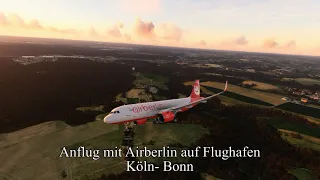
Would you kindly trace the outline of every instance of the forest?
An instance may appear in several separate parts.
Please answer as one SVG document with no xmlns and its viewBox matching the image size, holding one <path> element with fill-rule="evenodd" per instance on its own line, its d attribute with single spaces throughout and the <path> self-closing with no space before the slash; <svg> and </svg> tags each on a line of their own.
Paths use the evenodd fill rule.
<svg viewBox="0 0 320 180">
<path fill-rule="evenodd" d="M 86 123 L 95 119 L 96 113 L 82 113 L 76 110 L 77 107 L 85 106 L 102 105 L 113 107 L 112 101 L 119 92 L 127 92 L 131 87 L 134 77 L 130 66 L 126 65 L 118 64 L 95 63 L 88 60 L 76 60 L 72 59 L 60 60 L 54 63 L 43 62 L 25 66 L 14 62 L 8 59 L 2 59 L 0 65 L 0 102 L 0 132 L 9 132 L 48 121 L 57 120 L 65 121 L 68 125 L 77 125 Z M 118 85 L 121 81 L 121 86 Z"/>
</svg>

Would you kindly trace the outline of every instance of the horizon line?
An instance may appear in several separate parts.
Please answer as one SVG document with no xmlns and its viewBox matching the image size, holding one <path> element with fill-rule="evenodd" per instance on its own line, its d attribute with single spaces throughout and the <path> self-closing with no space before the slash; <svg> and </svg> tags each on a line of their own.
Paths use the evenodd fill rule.
<svg viewBox="0 0 320 180">
<path fill-rule="evenodd" d="M 23 38 L 45 39 L 50 40 L 54 40 L 71 41 L 86 42 L 105 43 L 118 44 L 135 45 L 148 46 L 161 47 L 176 48 L 185 49 L 211 51 L 219 51 L 230 52 L 249 53 L 267 54 L 272 55 L 280 55 L 295 56 L 314 57 L 320 57 L 320 55 L 298 54 L 277 53 L 268 52 L 254 51 L 234 50 L 216 49 L 206 48 L 186 47 L 177 46 L 163 45 L 143 44 L 136 43 L 122 42 L 112 42 L 108 41 L 88 40 L 71 39 L 59 38 L 54 38 L 44 37 L 24 36 L 4 35 L 0 35 L 0 38 L 3 37 Z M 0 42 L 2 42 L 1 39 L 0 40 Z"/>
</svg>

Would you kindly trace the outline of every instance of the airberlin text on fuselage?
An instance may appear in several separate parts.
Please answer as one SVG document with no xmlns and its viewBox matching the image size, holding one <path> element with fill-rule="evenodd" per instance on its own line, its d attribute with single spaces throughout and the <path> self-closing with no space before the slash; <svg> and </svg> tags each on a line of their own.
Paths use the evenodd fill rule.
<svg viewBox="0 0 320 180">
<path fill-rule="evenodd" d="M 135 113 L 139 113 L 143 111 L 150 111 L 163 109 L 163 104 L 158 104 L 156 103 L 152 105 L 151 104 L 149 105 L 137 105 L 131 108 L 130 110 Z"/>
</svg>

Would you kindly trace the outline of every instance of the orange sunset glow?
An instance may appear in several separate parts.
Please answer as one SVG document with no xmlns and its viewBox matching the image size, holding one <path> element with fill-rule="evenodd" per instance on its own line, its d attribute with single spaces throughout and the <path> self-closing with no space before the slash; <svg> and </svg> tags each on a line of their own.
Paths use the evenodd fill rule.
<svg viewBox="0 0 320 180">
<path fill-rule="evenodd" d="M 1 0 L 0 15 L 0 35 L 54 38 L 81 40 L 86 40 L 156 45 L 212 49 L 278 53 L 289 54 L 320 55 L 320 34 L 320 25 L 315 23 L 320 19 L 317 9 L 320 5 L 319 1 L 309 0 L 304 1 L 298 0 L 284 0 L 280 2 L 275 0 L 263 1 L 246 0 L 241 3 L 237 1 L 223 2 L 180 0 L 173 2 L 162 0 L 121 0 L 117 2 L 96 0 L 88 2 L 80 2 L 72 0 L 66 2 L 60 0 L 43 2 L 39 0 L 25 1 L 11 1 Z"/>
</svg>

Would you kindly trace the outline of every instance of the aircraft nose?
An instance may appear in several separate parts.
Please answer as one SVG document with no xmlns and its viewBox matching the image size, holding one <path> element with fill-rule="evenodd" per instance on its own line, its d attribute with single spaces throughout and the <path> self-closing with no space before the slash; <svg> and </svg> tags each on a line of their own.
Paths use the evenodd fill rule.
<svg viewBox="0 0 320 180">
<path fill-rule="evenodd" d="M 113 118 L 112 114 L 107 115 L 104 119 L 103 118 L 104 123 L 111 124 L 114 120 L 114 116 Z"/>
<path fill-rule="evenodd" d="M 104 117 L 103 121 L 105 122 L 103 123 L 108 123 L 108 117 L 110 115 L 105 116 L 107 117 Z"/>
</svg>

